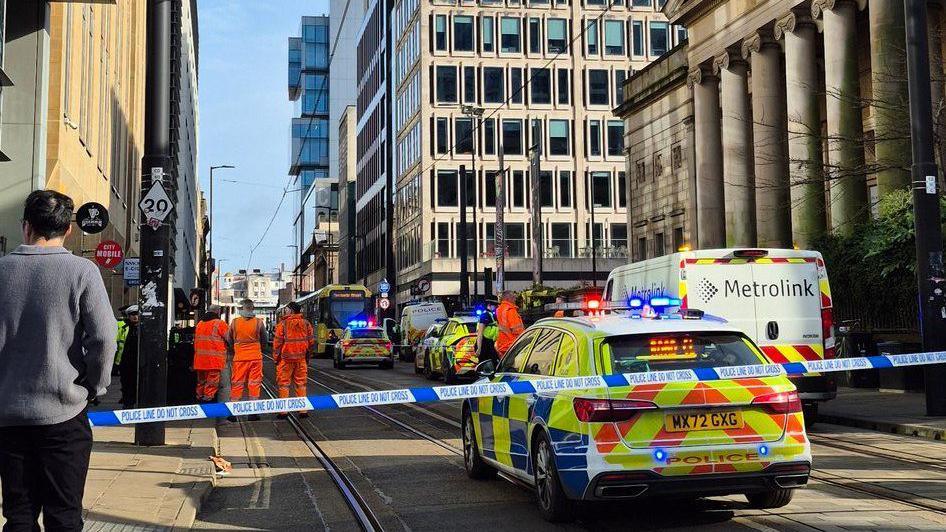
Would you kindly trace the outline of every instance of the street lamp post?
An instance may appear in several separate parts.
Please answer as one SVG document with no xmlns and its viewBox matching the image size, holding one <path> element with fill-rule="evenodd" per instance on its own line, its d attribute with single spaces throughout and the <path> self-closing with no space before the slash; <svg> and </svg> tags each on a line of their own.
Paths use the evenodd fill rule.
<svg viewBox="0 0 946 532">
<path fill-rule="evenodd" d="M 592 277 L 593 287 L 597 287 L 597 259 L 596 244 L 594 235 L 595 225 L 595 208 L 599 206 L 595 204 L 594 185 L 594 174 L 589 174 L 589 185 L 590 225 L 591 257 Z"/>
<path fill-rule="evenodd" d="M 215 292 L 215 304 L 220 304 L 220 278 L 221 268 L 216 267 L 216 274 L 217 280 Z M 221 259 L 217 262 L 222 264 L 227 259 Z"/>
<path fill-rule="evenodd" d="M 211 229 L 208 254 L 215 269 L 217 269 L 216 265 L 213 261 L 213 241 L 216 230 L 214 223 L 214 171 L 218 169 L 233 169 L 236 167 L 232 165 L 219 165 L 210 167 L 210 179 L 209 202 L 209 217 Z"/>
<path fill-rule="evenodd" d="M 479 139 L 481 123 L 481 119 L 484 112 L 483 108 L 471 105 L 463 105 L 461 108 L 463 114 L 470 117 L 475 123 L 472 128 L 471 149 L 471 170 L 474 181 L 474 193 L 472 219 L 474 227 L 473 269 L 473 295 L 478 296 L 478 283 L 479 273 L 478 269 L 479 241 L 479 230 L 477 222 L 477 205 L 480 197 L 478 193 L 478 177 L 476 169 L 476 155 L 479 145 Z M 463 205 L 462 209 L 466 209 L 466 205 Z M 465 180 L 463 185 L 466 186 Z"/>
</svg>

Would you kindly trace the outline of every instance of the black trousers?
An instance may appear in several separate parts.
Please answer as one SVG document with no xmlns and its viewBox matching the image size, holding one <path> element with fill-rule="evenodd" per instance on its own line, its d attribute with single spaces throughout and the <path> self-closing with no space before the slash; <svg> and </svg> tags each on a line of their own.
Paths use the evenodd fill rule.
<svg viewBox="0 0 946 532">
<path fill-rule="evenodd" d="M 0 487 L 2 491 L 2 512 L 6 522 L 2 532 L 39 532 L 38 518 L 42 510 L 44 530 L 78 532 L 83 528 L 82 501 L 92 446 L 92 433 L 86 411 L 72 419 L 59 424 L 43 426 L 0 427 Z"/>
</svg>

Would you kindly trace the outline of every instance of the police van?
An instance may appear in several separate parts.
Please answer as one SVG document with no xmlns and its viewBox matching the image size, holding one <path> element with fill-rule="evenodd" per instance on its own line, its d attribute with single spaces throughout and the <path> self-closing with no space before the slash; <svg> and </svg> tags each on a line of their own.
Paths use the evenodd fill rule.
<svg viewBox="0 0 946 532">
<path fill-rule="evenodd" d="M 681 300 L 681 308 L 694 308 L 725 319 L 755 341 L 772 362 L 781 363 L 835 358 L 831 291 L 823 259 L 820 253 L 814 251 L 771 249 L 717 249 L 681 252 L 620 267 L 612 271 L 605 286 L 604 299 L 612 307 L 628 306 L 631 299 L 645 301 L 662 296 Z M 835 376 L 814 374 L 793 379 L 804 403 L 807 422 L 812 423 L 817 415 L 817 402 L 834 398 L 836 394 Z"/>
<path fill-rule="evenodd" d="M 414 360 L 419 343 L 430 326 L 437 320 L 444 320 L 448 317 L 444 304 L 440 302 L 427 302 L 408 303 L 402 310 L 400 326 L 403 346 L 399 350 L 399 358 L 403 361 Z"/>
</svg>

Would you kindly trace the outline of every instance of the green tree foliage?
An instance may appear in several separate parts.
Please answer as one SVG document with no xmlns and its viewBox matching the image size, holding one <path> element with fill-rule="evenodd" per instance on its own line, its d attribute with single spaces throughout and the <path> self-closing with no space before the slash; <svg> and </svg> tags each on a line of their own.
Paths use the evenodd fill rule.
<svg viewBox="0 0 946 532">
<path fill-rule="evenodd" d="M 861 225 L 849 236 L 828 235 L 813 243 L 813 247 L 824 255 L 830 281 L 837 320 L 858 320 L 860 329 L 916 329 L 917 302 L 914 215 L 910 190 L 898 190 L 885 196 L 878 204 L 878 215 L 870 221 Z M 941 199 L 941 206 L 946 213 L 946 203 Z"/>
</svg>

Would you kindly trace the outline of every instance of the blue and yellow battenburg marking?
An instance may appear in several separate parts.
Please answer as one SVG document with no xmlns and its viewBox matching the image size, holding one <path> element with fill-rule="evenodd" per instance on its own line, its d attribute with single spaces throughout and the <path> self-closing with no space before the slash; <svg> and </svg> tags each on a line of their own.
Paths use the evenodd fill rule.
<svg viewBox="0 0 946 532">
<path fill-rule="evenodd" d="M 484 382 L 451 386 L 427 387 L 313 396 L 294 398 L 160 407 L 126 410 L 89 412 L 89 416 L 92 426 L 103 426 L 196 419 L 309 410 L 329 410 L 349 407 L 428 402 L 541 394 L 678 382 L 708 382 L 729 379 L 763 378 L 779 375 L 798 375 L 814 372 L 834 372 L 946 363 L 946 351 L 935 352 L 794 362 L 781 364 L 767 364 L 717 368 L 706 368 L 638 373 L 536 379 L 505 382 Z M 569 444 L 577 443 L 569 439 Z"/>
</svg>

